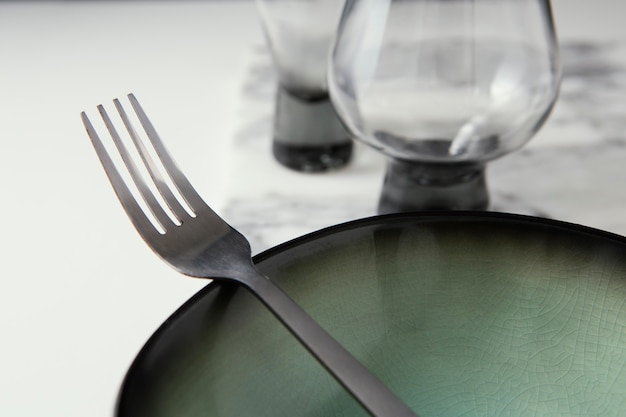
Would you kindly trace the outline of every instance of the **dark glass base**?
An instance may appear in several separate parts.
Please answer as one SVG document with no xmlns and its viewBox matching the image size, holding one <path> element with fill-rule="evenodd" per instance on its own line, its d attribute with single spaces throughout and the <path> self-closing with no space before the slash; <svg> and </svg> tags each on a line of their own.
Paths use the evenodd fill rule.
<svg viewBox="0 0 626 417">
<path fill-rule="evenodd" d="M 353 143 L 351 140 L 344 143 L 332 145 L 309 146 L 295 145 L 287 145 L 274 141 L 273 144 L 273 153 L 275 158 L 283 165 L 291 169 L 302 172 L 321 172 L 340 168 L 344 166 L 350 161 L 352 153 Z"/>
<path fill-rule="evenodd" d="M 320 172 L 343 167 L 350 161 L 353 145 L 352 138 L 340 121 L 328 96 L 319 97 L 313 101 L 308 101 L 294 95 L 282 88 L 278 89 L 274 121 L 273 144 L 273 153 L 276 160 L 285 167 L 301 172 Z"/>
<path fill-rule="evenodd" d="M 483 211 L 489 208 L 489 195 L 485 175 L 485 166 L 481 164 L 431 164 L 391 159 L 387 165 L 386 173 L 377 213 L 384 214 L 402 212 L 430 210 L 474 210 Z"/>
</svg>

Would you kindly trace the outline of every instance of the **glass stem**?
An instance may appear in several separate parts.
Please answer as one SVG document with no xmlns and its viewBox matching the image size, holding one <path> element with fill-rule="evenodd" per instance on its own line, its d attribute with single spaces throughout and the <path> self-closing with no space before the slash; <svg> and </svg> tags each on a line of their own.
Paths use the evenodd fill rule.
<svg viewBox="0 0 626 417">
<path fill-rule="evenodd" d="M 411 211 L 430 210 L 486 210 L 489 205 L 489 195 L 485 175 L 485 165 L 481 163 L 454 164 L 434 163 L 425 163 L 391 158 L 387 164 L 383 187 L 378 208 L 379 214 Z"/>
</svg>

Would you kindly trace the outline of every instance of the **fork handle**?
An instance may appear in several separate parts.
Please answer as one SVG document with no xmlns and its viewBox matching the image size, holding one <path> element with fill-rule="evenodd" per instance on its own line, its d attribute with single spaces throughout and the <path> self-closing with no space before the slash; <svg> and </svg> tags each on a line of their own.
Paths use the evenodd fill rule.
<svg viewBox="0 0 626 417">
<path fill-rule="evenodd" d="M 418 417 L 395 394 L 328 333 L 306 312 L 274 283 L 266 277 L 260 273 L 252 277 L 248 277 L 247 281 L 249 288 L 273 313 L 327 370 L 333 375 L 373 417 Z"/>
</svg>

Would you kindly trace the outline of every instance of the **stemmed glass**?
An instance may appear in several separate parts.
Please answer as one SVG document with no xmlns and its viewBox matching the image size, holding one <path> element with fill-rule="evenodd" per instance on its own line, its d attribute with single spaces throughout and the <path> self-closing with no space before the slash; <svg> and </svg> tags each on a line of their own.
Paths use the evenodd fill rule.
<svg viewBox="0 0 626 417">
<path fill-rule="evenodd" d="M 431 209 L 488 209 L 489 195 L 485 178 L 485 167 L 487 162 L 520 148 L 535 134 L 547 118 L 558 95 L 561 75 L 557 41 L 549 0 L 347 0 L 329 60 L 328 82 L 331 99 L 341 119 L 355 137 L 370 145 L 388 157 L 386 172 L 378 209 L 379 213 Z"/>
</svg>

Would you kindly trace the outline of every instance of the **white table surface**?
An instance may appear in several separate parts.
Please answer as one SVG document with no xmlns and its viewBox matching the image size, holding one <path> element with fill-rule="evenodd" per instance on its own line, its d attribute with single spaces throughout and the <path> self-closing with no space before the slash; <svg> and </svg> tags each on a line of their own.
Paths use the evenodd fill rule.
<svg viewBox="0 0 626 417">
<path fill-rule="evenodd" d="M 269 154 L 269 137 L 260 145 L 241 145 L 245 127 L 261 114 L 261 126 L 267 126 L 271 109 L 271 84 L 259 84 L 261 96 L 248 97 L 244 88 L 255 68 L 267 66 L 267 57 L 257 51 L 263 41 L 252 1 L 31 2 L 0 2 L 0 189 L 3 193 L 0 273 L 0 416 L 111 417 L 119 385 L 134 356 L 155 329 L 206 282 L 180 276 L 156 258 L 138 237 L 116 200 L 81 125 L 79 112 L 86 109 L 95 117 L 94 106 L 134 91 L 184 170 L 208 202 L 236 226 L 253 235 L 255 251 L 319 227 L 369 212 L 377 197 L 382 164 L 377 155 L 361 149 L 352 165 L 340 173 L 311 177 L 290 173 L 274 164 Z M 593 177 L 567 170 L 573 165 L 558 160 L 538 197 L 526 177 L 522 179 L 528 192 L 520 197 L 538 198 L 557 217 L 625 234 L 623 182 L 617 173 L 626 170 L 619 157 L 626 130 L 626 108 L 619 102 L 626 80 L 626 30 L 623 23 L 625 5 L 619 0 L 554 0 L 554 8 L 561 39 L 575 45 L 593 44 L 596 52 L 608 47 L 616 86 L 601 90 L 611 97 L 591 96 L 601 102 L 577 107 L 576 93 L 595 85 L 575 83 L 589 78 L 575 76 L 564 83 L 565 103 L 556 107 L 554 117 L 527 147 L 537 153 L 544 166 L 551 163 L 550 152 L 561 147 L 587 154 L 587 148 L 613 155 Z M 329 197 L 348 184 L 364 209 L 339 204 Z M 606 185 L 596 197 L 572 192 L 572 182 L 599 181 Z M 315 201 L 320 217 L 299 227 L 299 202 Z M 253 213 L 269 209 L 275 201 L 286 203 L 280 213 L 273 212 L 273 222 L 250 221 Z M 495 192 L 505 196 L 510 183 L 494 179 Z M 254 180 L 241 175 L 242 167 L 259 170 Z M 521 157 L 515 165 L 523 173 L 529 171 Z M 601 70 L 589 65 L 597 80 L 603 80 Z M 616 152 L 602 146 L 617 143 Z M 503 164 L 495 172 L 508 173 Z M 602 207 L 600 215 L 589 208 Z M 579 62 L 574 67 L 584 71 Z"/>
</svg>

